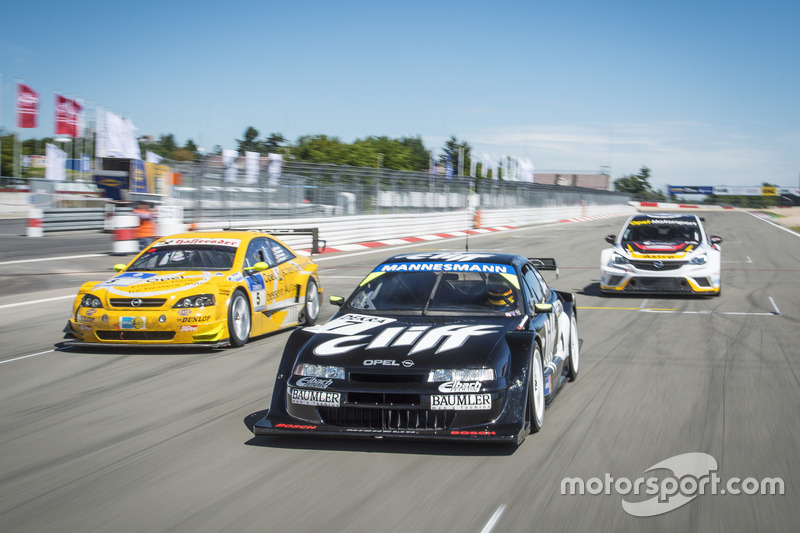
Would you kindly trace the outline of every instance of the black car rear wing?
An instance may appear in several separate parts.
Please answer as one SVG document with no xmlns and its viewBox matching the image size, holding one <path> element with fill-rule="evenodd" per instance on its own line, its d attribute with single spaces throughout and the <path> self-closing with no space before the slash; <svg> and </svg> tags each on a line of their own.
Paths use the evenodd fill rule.
<svg viewBox="0 0 800 533">
<path fill-rule="evenodd" d="M 282 228 L 278 229 L 274 228 L 244 228 L 249 231 L 256 231 L 277 236 L 284 235 L 290 236 L 299 235 L 307 235 L 312 237 L 312 241 L 311 254 L 318 254 L 324 252 L 326 245 L 326 240 L 319 239 L 319 229 L 315 227 L 313 228 Z M 235 228 L 226 228 L 230 230 Z"/>
<path fill-rule="evenodd" d="M 537 270 L 542 271 L 555 271 L 557 279 L 558 278 L 559 272 L 558 266 L 556 260 L 553 258 L 528 258 L 529 261 L 534 265 Z"/>
</svg>

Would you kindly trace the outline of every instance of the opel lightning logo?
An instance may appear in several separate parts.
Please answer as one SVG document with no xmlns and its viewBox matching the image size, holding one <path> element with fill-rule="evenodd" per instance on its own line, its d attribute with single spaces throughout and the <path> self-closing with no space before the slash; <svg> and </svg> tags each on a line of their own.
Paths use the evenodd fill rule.
<svg viewBox="0 0 800 533">
<path fill-rule="evenodd" d="M 130 301 L 132 307 L 138 307 L 141 305 L 142 301 L 140 298 L 135 298 Z"/>
<path fill-rule="evenodd" d="M 662 261 L 654 261 L 653 266 L 658 269 L 664 268 L 663 267 L 664 265 Z"/>
</svg>

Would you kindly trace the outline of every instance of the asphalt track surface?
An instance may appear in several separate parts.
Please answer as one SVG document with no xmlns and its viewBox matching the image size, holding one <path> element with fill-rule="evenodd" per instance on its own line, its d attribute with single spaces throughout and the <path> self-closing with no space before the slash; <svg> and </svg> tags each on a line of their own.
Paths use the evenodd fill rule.
<svg viewBox="0 0 800 533">
<path fill-rule="evenodd" d="M 709 230 L 723 237 L 723 293 L 719 298 L 603 297 L 598 291 L 599 257 L 605 235 L 618 232 L 623 218 L 535 227 L 470 238 L 469 249 L 513 252 L 558 258 L 562 276 L 551 284 L 577 293 L 582 351 L 578 381 L 566 385 L 546 411 L 544 429 L 517 448 L 494 445 L 275 437 L 254 438 L 249 428 L 266 410 L 287 331 L 255 339 L 242 348 L 213 351 L 125 350 L 55 351 L 77 287 L 83 280 L 107 278 L 118 258 L 108 256 L 108 236 L 67 235 L 24 240 L 3 232 L 0 278 L 0 532 L 173 531 L 348 531 L 352 532 L 415 531 L 800 531 L 800 380 L 800 238 L 743 212 L 706 213 Z M 609 493 L 561 495 L 563 478 L 634 480 L 656 476 L 665 484 L 674 472 L 647 469 L 674 456 L 699 451 L 715 458 L 723 484 L 734 478 L 781 478 L 785 495 L 695 494 L 687 484 L 688 503 L 661 515 L 635 518 L 624 511 L 622 501 L 643 501 L 651 496 L 619 493 L 611 483 Z M 354 253 L 319 255 L 325 295 L 345 295 L 383 257 L 402 251 L 464 250 L 462 238 Z M 80 255 L 87 257 L 45 261 L 46 257 Z M 321 319 L 326 320 L 334 311 L 326 302 Z"/>
</svg>

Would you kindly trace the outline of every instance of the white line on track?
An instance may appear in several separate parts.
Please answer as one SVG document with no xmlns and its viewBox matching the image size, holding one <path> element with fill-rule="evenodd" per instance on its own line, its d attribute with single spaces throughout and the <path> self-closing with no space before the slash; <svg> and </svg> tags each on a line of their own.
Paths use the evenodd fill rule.
<svg viewBox="0 0 800 533">
<path fill-rule="evenodd" d="M 21 306 L 35 304 L 44 303 L 66 299 L 74 299 L 76 295 L 72 294 L 73 295 L 62 296 L 28 301 L 9 304 L 0 305 L 0 309 L 12 308 Z"/>
<path fill-rule="evenodd" d="M 505 509 L 506 505 L 502 504 L 497 509 L 481 531 L 481 533 L 490 533 L 498 521 Z"/>
<path fill-rule="evenodd" d="M 800 233 L 798 233 L 790 229 L 780 225 L 766 218 L 762 218 L 762 217 L 752 213 L 748 212 L 753 217 L 763 221 L 776 227 L 777 228 L 787 232 L 795 236 L 796 237 L 800 237 Z"/>
<path fill-rule="evenodd" d="M 774 300 L 772 297 L 768 297 L 771 302 L 775 310 L 775 314 L 780 315 L 781 313 Z"/>
<path fill-rule="evenodd" d="M 103 254 L 99 253 L 97 254 L 90 254 L 71 256 L 64 256 L 43 258 L 31 259 L 8 261 L 4 262 L 0 262 L 0 266 L 5 265 L 27 263 L 37 262 L 44 261 L 49 261 L 71 259 L 76 259 L 96 257 L 104 257 L 109 254 Z"/>
<path fill-rule="evenodd" d="M 54 349 L 46 351 L 27 355 L 7 360 L 0 361 L 0 364 L 2 364 L 29 358 L 54 352 L 55 350 Z"/>
</svg>

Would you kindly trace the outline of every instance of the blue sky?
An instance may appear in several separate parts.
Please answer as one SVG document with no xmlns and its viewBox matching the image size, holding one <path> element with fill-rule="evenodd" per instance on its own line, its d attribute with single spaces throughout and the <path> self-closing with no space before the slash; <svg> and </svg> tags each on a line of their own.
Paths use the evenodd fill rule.
<svg viewBox="0 0 800 533">
<path fill-rule="evenodd" d="M 538 170 L 597 170 L 609 164 L 614 179 L 650 166 L 655 185 L 757 185 L 764 181 L 796 187 L 800 170 L 800 6 L 797 0 L 752 2 L 706 0 L 658 2 L 628 1 L 408 1 L 391 3 L 358 1 L 136 2 L 45 2 L 6 2 L 0 10 L 0 127 L 14 129 L 14 79 L 21 79 L 41 94 L 40 128 L 21 131 L 24 138 L 53 135 L 53 92 L 74 96 L 131 118 L 142 134 L 174 134 L 181 145 L 189 138 L 209 150 L 215 145 L 233 149 L 247 126 L 254 126 L 263 136 L 276 131 L 293 141 L 300 135 L 326 134 L 348 142 L 368 136 L 421 136 L 427 147 L 438 153 L 451 134 L 471 144 L 474 153 L 529 158 Z"/>
</svg>

